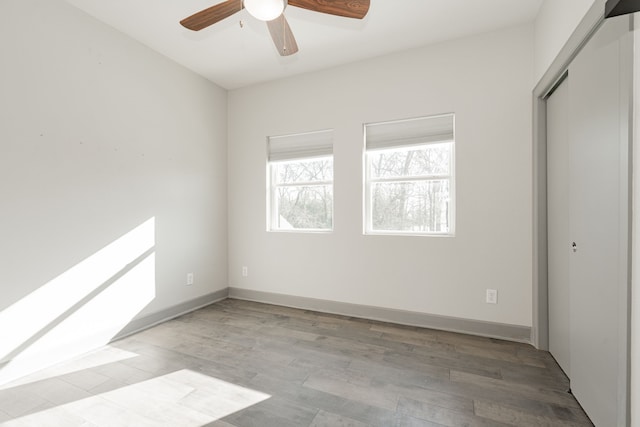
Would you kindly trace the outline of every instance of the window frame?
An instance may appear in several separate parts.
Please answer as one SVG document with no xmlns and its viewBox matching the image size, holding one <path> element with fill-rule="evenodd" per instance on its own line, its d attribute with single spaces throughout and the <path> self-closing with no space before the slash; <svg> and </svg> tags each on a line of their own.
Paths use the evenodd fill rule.
<svg viewBox="0 0 640 427">
<path fill-rule="evenodd" d="M 455 134 L 451 140 L 435 141 L 406 145 L 399 144 L 391 147 L 367 149 L 367 126 L 381 124 L 426 119 L 433 117 L 453 116 L 453 128 L 455 133 L 455 114 L 444 114 L 443 115 L 431 116 L 388 122 L 364 124 L 363 179 L 363 235 L 401 236 L 455 237 L 456 201 L 456 190 L 455 179 L 456 175 L 455 166 L 456 147 Z M 373 188 L 375 183 L 389 183 L 432 182 L 435 181 L 449 181 L 449 195 L 448 218 L 449 228 L 447 232 L 400 230 L 374 230 L 373 225 Z M 383 152 L 405 151 L 425 149 L 432 145 L 445 144 L 450 144 L 449 172 L 445 174 L 412 175 L 395 177 L 372 177 L 372 154 Z"/>
<path fill-rule="evenodd" d="M 266 216 L 266 228 L 268 232 L 297 233 L 332 233 L 334 228 L 335 196 L 334 180 L 333 129 L 324 129 L 315 131 L 293 134 L 273 136 L 267 137 L 266 190 L 267 207 Z M 330 228 L 280 228 L 279 223 L 280 214 L 279 197 L 279 190 L 283 188 L 294 188 L 325 187 L 330 186 L 331 194 L 331 221 Z M 314 162 L 325 160 L 331 161 L 331 180 L 313 181 L 303 181 L 292 183 L 282 183 L 278 182 L 279 177 L 278 172 L 279 165 L 289 163 Z"/>
</svg>

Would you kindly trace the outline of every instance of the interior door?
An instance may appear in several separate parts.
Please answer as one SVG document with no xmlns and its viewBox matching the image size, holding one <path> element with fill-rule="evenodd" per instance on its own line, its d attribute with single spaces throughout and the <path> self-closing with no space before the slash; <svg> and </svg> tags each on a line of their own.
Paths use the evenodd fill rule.
<svg viewBox="0 0 640 427">
<path fill-rule="evenodd" d="M 549 324 L 549 350 L 566 374 L 570 375 L 569 314 L 570 282 L 569 267 L 571 248 L 571 242 L 569 234 L 569 135 L 568 80 L 566 77 L 547 99 L 547 216 L 548 238 L 548 302 Z"/>
<path fill-rule="evenodd" d="M 626 198 L 623 169 L 624 159 L 628 157 L 621 139 L 621 115 L 626 113 L 621 110 L 621 37 L 628 32 L 629 20 L 616 18 L 605 22 L 569 66 L 569 138 L 570 156 L 569 227 L 570 239 L 575 246 L 570 255 L 570 297 L 569 318 L 570 372 L 571 390 L 596 426 L 613 426 L 624 425 L 619 410 L 620 404 L 619 383 L 620 341 L 623 335 L 619 321 L 620 306 L 619 291 L 627 269 L 623 264 L 622 242 L 628 231 L 621 222 Z"/>
</svg>

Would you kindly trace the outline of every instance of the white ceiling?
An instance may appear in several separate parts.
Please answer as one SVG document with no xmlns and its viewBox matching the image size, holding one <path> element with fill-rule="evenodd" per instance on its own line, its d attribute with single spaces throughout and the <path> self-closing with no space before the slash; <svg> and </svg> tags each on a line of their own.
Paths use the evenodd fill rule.
<svg viewBox="0 0 640 427">
<path fill-rule="evenodd" d="M 295 7 L 288 7 L 285 13 L 301 51 L 289 57 L 280 57 L 274 47 L 265 23 L 258 21 L 243 11 L 199 32 L 192 32 L 179 25 L 180 20 L 221 1 L 215 0 L 66 0 L 71 4 L 223 87 L 231 89 L 342 64 L 434 43 L 534 21 L 542 0 L 372 0 L 368 15 L 361 21 L 312 12 Z"/>
</svg>

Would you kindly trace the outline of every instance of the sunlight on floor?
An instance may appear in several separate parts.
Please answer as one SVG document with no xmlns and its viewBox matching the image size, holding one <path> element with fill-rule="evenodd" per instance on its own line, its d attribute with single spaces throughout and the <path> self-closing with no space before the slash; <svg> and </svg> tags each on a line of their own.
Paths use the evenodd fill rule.
<svg viewBox="0 0 640 427">
<path fill-rule="evenodd" d="M 0 362 L 0 384 L 89 351 L 106 344 L 144 308 L 155 298 L 155 218 L 150 219 L 36 290 L 0 313 L 0 329 L 2 333 L 0 344 Z"/>
<path fill-rule="evenodd" d="M 138 356 L 138 354 L 110 346 L 106 346 L 99 349 L 69 360 L 6 384 L 0 386 L 0 391 L 11 388 L 42 381 L 75 372 L 82 371 L 101 366 L 133 358 Z"/>
<path fill-rule="evenodd" d="M 35 413 L 0 424 L 4 427 L 51 426 L 79 427 L 84 425 L 135 426 L 162 426 L 199 427 L 220 419 L 270 398 L 269 395 L 220 380 L 200 373 L 185 369 L 125 387 Z"/>
</svg>

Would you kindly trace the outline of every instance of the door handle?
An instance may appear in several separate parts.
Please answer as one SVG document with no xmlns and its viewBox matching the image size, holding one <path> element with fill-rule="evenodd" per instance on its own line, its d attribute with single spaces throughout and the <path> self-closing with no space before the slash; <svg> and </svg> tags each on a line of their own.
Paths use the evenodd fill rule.
<svg viewBox="0 0 640 427">
<path fill-rule="evenodd" d="M 572 250 L 574 253 L 577 252 L 577 246 L 576 242 L 573 242 L 572 245 Z"/>
</svg>

